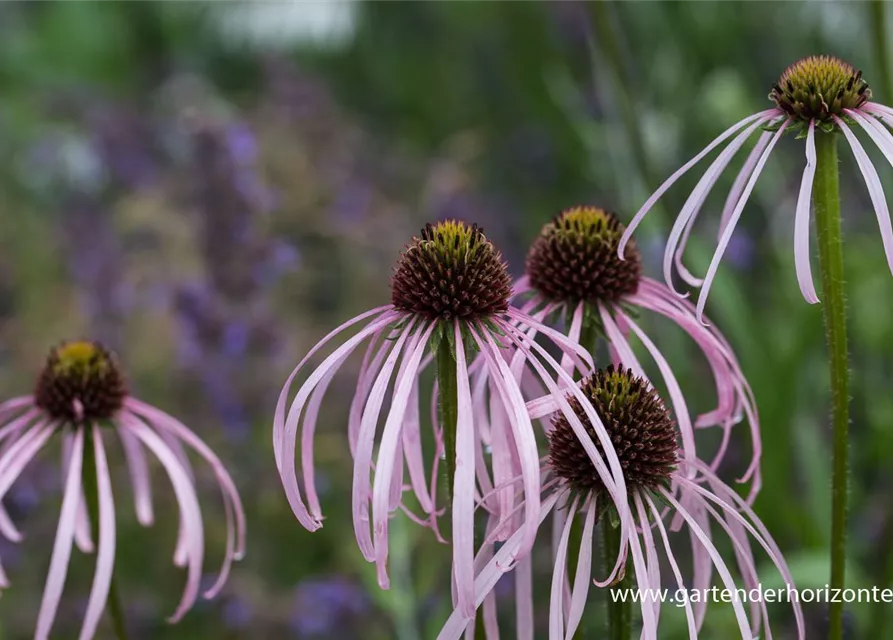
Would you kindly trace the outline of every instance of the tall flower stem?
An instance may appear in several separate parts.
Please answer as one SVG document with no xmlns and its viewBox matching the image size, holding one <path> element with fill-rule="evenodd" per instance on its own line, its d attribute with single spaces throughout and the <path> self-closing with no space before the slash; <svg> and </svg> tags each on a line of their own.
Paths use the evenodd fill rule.
<svg viewBox="0 0 893 640">
<path fill-rule="evenodd" d="M 607 599 L 608 615 L 608 634 L 604 636 L 606 640 L 630 640 L 632 625 L 632 603 L 628 592 L 620 595 L 620 591 L 628 590 L 631 586 L 630 567 L 627 567 L 623 577 L 608 589 Z M 615 563 L 621 544 L 620 528 L 614 526 L 609 515 L 605 514 L 602 518 L 602 526 L 604 546 L 604 555 L 605 565 L 609 570 Z"/>
<path fill-rule="evenodd" d="M 452 499 L 456 465 L 455 461 L 456 435 L 458 412 L 457 379 L 457 365 L 450 341 L 444 335 L 439 342 L 436 355 L 437 380 L 438 384 L 440 418 L 443 435 L 448 496 Z"/>
<path fill-rule="evenodd" d="M 82 471 L 82 481 L 84 493 L 93 534 L 96 536 L 99 529 L 99 518 L 98 493 L 95 456 L 92 431 L 92 427 L 82 424 L 79 428 L 85 429 L 84 446 L 84 457 Z M 127 640 L 124 614 L 114 574 L 111 581 L 107 603 L 108 612 L 116 637 L 120 640 Z"/>
<path fill-rule="evenodd" d="M 890 54 L 887 41 L 886 26 L 886 0 L 872 0 L 869 4 L 870 18 L 877 68 L 881 76 L 880 85 L 883 90 L 887 100 L 893 99 L 893 87 L 890 69 Z"/>
<path fill-rule="evenodd" d="M 845 587 L 847 502 L 848 492 L 848 431 L 849 425 L 848 356 L 841 225 L 840 215 L 839 183 L 836 133 L 816 133 L 817 168 L 813 192 L 813 201 L 817 231 L 823 296 L 822 304 L 828 347 L 832 408 L 833 473 L 832 478 L 831 567 L 830 585 L 832 589 L 841 589 Z M 829 605 L 829 640 L 843 640 L 843 603 L 838 599 Z"/>
</svg>

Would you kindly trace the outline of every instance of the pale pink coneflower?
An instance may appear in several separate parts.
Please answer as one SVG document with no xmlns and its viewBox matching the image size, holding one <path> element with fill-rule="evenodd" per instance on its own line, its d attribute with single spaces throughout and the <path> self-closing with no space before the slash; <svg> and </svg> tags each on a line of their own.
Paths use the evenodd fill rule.
<svg viewBox="0 0 893 640">
<path fill-rule="evenodd" d="M 311 532 L 322 526 L 322 513 L 315 482 L 314 435 L 321 401 L 334 375 L 354 350 L 368 341 L 348 419 L 347 436 L 353 460 L 352 511 L 356 540 L 365 560 L 376 563 L 380 587 L 388 588 L 388 522 L 397 509 L 436 531 L 438 511 L 436 489 L 441 455 L 452 479 L 451 497 L 454 597 L 461 610 L 473 615 L 474 501 L 503 483 L 504 475 L 520 477 L 525 506 L 517 518 L 512 500 L 497 500 L 490 512 L 500 511 L 501 531 L 518 526 L 523 538 L 517 554 L 525 554 L 534 542 L 540 509 L 540 455 L 521 384 L 527 370 L 544 379 L 554 378 L 558 364 L 553 358 L 511 348 L 518 327 L 543 334 L 584 374 L 594 367 L 588 351 L 520 310 L 510 308 L 511 280 L 501 254 L 477 226 L 451 220 L 427 226 L 403 250 L 391 281 L 392 304 L 372 309 L 344 323 L 321 340 L 296 367 L 283 388 L 274 417 L 273 439 L 275 459 L 289 503 L 300 523 Z M 422 450 L 419 414 L 420 372 L 435 361 L 439 380 L 453 381 L 446 393 L 435 384 L 432 406 L 440 394 L 441 416 L 434 408 L 432 419 L 436 449 L 427 459 Z M 359 322 L 365 324 L 310 372 L 289 405 L 292 383 L 311 358 L 337 335 Z M 626 493 L 617 456 L 611 449 L 604 459 L 596 455 L 598 470 L 608 490 L 621 501 Z M 411 490 L 424 514 L 419 517 L 403 504 L 404 491 Z M 294 466 L 299 431 L 301 460 L 304 501 Z M 377 430 L 386 396 L 391 395 L 382 431 Z M 485 455 L 490 449 L 495 479 L 489 477 Z M 447 392 L 455 402 L 453 416 Z M 598 436 L 609 442 L 602 428 Z"/>
<path fill-rule="evenodd" d="M 220 574 L 211 587 L 202 594 L 212 599 L 223 587 L 232 563 L 244 555 L 245 519 L 242 504 L 233 481 L 218 458 L 198 436 L 170 415 L 129 395 L 124 375 L 114 355 L 97 342 L 73 341 L 52 349 L 42 370 L 33 395 L 11 399 L 0 406 L 0 500 L 54 435 L 62 436 L 64 492 L 59 523 L 35 631 L 36 640 L 49 637 L 66 578 L 73 543 L 86 554 L 94 551 L 93 525 L 98 529 L 96 569 L 79 638 L 86 640 L 94 636 L 112 585 L 116 543 L 116 517 L 106 443 L 107 434 L 114 432 L 120 439 L 131 478 L 137 519 L 145 527 L 154 522 L 148 462 L 144 448 L 155 455 L 169 476 L 180 510 L 179 533 L 173 560 L 175 565 L 187 568 L 187 580 L 181 600 L 168 622 L 175 623 L 194 605 L 200 590 L 204 549 L 202 516 L 187 452 L 189 448 L 211 466 L 220 488 L 226 513 L 227 545 Z M 23 537 L 0 506 L 0 535 L 18 543 Z M 0 567 L 0 589 L 10 586 Z M 95 489 L 82 481 L 86 477 L 95 478 Z M 88 501 L 96 506 L 92 524 Z M 85 494 L 92 489 L 97 495 Z"/>
<path fill-rule="evenodd" d="M 571 394 L 564 401 L 570 409 L 554 416 L 549 434 L 549 456 L 543 472 L 545 481 L 540 509 L 541 522 L 551 515 L 557 524 L 549 613 L 549 640 L 573 639 L 583 618 L 591 582 L 600 587 L 639 588 L 643 640 L 657 640 L 662 602 L 658 594 L 664 586 L 658 549 L 662 549 L 673 576 L 667 581 L 680 589 L 704 591 L 712 586 L 714 570 L 729 593 L 741 638 L 772 637 L 765 601 L 745 604 L 735 594 L 757 588 L 760 580 L 751 542 L 762 548 L 792 590 L 793 578 L 776 543 L 749 505 L 700 461 L 691 462 L 694 475 L 688 473 L 689 464 L 679 455 L 676 424 L 651 384 L 626 369 L 610 367 L 595 372 L 578 384 L 612 438 L 624 472 L 629 501 L 618 504 L 606 493 L 579 436 L 582 427 L 590 437 L 589 443 L 602 452 L 587 414 Z M 485 607 L 483 628 L 487 638 L 499 638 L 499 628 L 493 609 L 493 588 L 511 563 L 521 535 L 517 531 L 495 552 L 492 538 L 485 541 L 476 563 L 475 605 Z M 599 532 L 612 531 L 620 562 L 604 579 L 592 577 Z M 456 609 L 442 629 L 437 640 L 457 640 L 474 627 L 474 619 Z M 692 555 L 691 579 L 686 581 L 677 559 L 671 532 L 687 529 Z M 683 602 L 690 639 L 698 637 L 707 610 L 706 597 Z M 572 527 L 578 518 L 582 524 L 574 577 L 571 583 L 567 567 Z M 719 527 L 733 548 L 734 564 L 724 559 L 714 543 L 714 530 Z M 805 637 L 803 615 L 798 600 L 792 603 L 800 640 Z M 531 626 L 517 629 L 519 638 L 534 638 Z M 532 595 L 518 606 L 533 610 Z M 614 523 L 629 520 L 634 524 L 625 530 Z M 603 622 L 604 609 L 589 613 Z M 731 566 L 737 566 L 740 587 L 732 573 Z"/>
<path fill-rule="evenodd" d="M 660 197 L 684 174 L 714 149 L 733 136 L 732 140 L 712 163 L 687 199 L 670 233 L 664 255 L 664 276 L 671 289 L 673 265 L 685 283 L 701 288 L 696 312 L 700 319 L 718 267 L 744 208 L 772 150 L 785 132 L 794 132 L 805 139 L 806 165 L 802 176 L 794 223 L 794 251 L 797 279 L 802 294 L 809 303 L 819 302 L 811 273 L 809 247 L 810 225 L 810 204 L 816 169 L 816 135 L 835 135 L 841 131 L 851 148 L 866 184 L 876 215 L 889 267 L 893 270 L 893 229 L 885 196 L 878 174 L 850 127 L 857 125 L 867 133 L 889 162 L 893 163 L 893 134 L 884 126 L 893 127 L 893 108 L 871 101 L 871 92 L 861 72 L 839 59 L 828 56 L 813 56 L 801 60 L 787 68 L 769 94 L 776 107 L 749 116 L 730 127 L 703 150 L 668 178 L 645 203 L 633 218 L 620 243 L 619 256 L 624 257 L 624 249 L 632 233 Z M 697 278 L 683 265 L 682 256 L 693 225 L 706 198 L 733 157 L 753 133 L 760 129 L 762 133 L 735 180 L 722 210 L 717 247 L 704 279 Z"/>
<path fill-rule="evenodd" d="M 665 285 L 642 275 L 641 257 L 634 241 L 628 244 L 624 261 L 616 253 L 625 228 L 613 213 L 593 206 L 577 206 L 564 211 L 543 227 L 531 246 L 526 263 L 526 274 L 515 286 L 522 308 L 536 318 L 553 318 L 572 341 L 579 342 L 583 335 L 604 337 L 608 343 L 613 362 L 622 362 L 638 376 L 648 379 L 630 344 L 630 333 L 639 341 L 657 365 L 677 415 L 681 435 L 683 456 L 691 469 L 696 458 L 695 429 L 718 426 L 723 429 L 723 438 L 710 466 L 716 472 L 727 451 L 732 427 L 747 417 L 753 446 L 753 456 L 740 482 L 751 482 L 749 501 L 753 501 L 761 486 L 760 467 L 761 441 L 757 407 L 750 387 L 728 342 L 714 326 L 703 326 L 697 319 L 693 306 L 670 291 Z M 711 370 L 717 397 L 717 407 L 691 420 L 685 397 L 669 363 L 659 348 L 637 321 L 642 311 L 654 313 L 684 330 L 701 350 Z M 549 395 L 530 404 L 531 416 L 536 417 L 555 410 L 555 398 Z M 589 350 L 595 347 L 591 344 L 582 344 Z"/>
</svg>

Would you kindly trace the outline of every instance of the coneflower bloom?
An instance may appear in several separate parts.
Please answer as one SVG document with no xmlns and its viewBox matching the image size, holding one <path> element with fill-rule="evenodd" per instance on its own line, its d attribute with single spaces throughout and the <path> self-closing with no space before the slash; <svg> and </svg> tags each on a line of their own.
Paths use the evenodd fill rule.
<svg viewBox="0 0 893 640">
<path fill-rule="evenodd" d="M 662 582 L 658 548 L 663 548 L 675 584 L 681 589 L 707 589 L 711 586 L 714 568 L 728 592 L 739 593 L 729 565 L 716 548 L 711 530 L 718 526 L 730 540 L 742 586 L 746 589 L 756 588 L 759 581 L 751 541 L 762 547 L 786 582 L 793 589 L 792 576 L 774 540 L 746 502 L 714 475 L 708 465 L 696 460 L 693 464 L 694 475 L 689 475 L 686 461 L 679 456 L 677 427 L 662 400 L 647 381 L 613 365 L 582 380 L 579 387 L 596 412 L 598 423 L 609 431 L 624 473 L 629 501 L 615 503 L 605 491 L 579 436 L 582 428 L 590 437 L 588 444 L 605 453 L 594 436 L 594 422 L 572 393 L 563 401 L 571 409 L 553 417 L 549 438 L 549 452 L 540 518 L 561 518 L 551 586 L 549 633 L 550 640 L 571 639 L 581 622 L 590 586 L 597 525 L 620 534 L 617 548 L 620 564 L 603 580 L 593 580 L 600 588 L 614 584 L 632 571 L 641 596 L 642 639 L 657 640 Z M 515 533 L 495 552 L 482 549 L 475 584 L 476 604 L 481 605 L 510 564 L 519 543 L 520 533 Z M 741 638 L 755 638 L 763 626 L 765 637 L 772 638 L 764 603 L 750 602 L 749 612 L 738 598 L 731 598 Z M 686 582 L 680 569 L 669 532 L 684 528 L 688 530 L 693 558 L 692 580 Z M 459 639 L 473 620 L 456 609 L 439 634 L 439 640 Z M 573 585 L 569 585 L 567 565 L 571 529 L 577 517 L 583 522 Z M 684 602 L 690 638 L 697 638 L 707 609 L 705 601 Z M 793 603 L 799 638 L 804 638 L 803 618 L 799 602 Z M 491 618 L 488 637 L 496 636 L 498 629 Z M 526 637 L 532 637 L 532 630 L 518 630 Z"/>
<path fill-rule="evenodd" d="M 321 527 L 322 514 L 315 484 L 313 441 L 321 400 L 332 378 L 351 353 L 369 340 L 348 418 L 347 433 L 353 461 L 352 510 L 356 539 L 364 558 L 377 564 L 379 585 L 387 589 L 388 524 L 391 513 L 401 508 L 418 521 L 436 527 L 438 463 L 442 454 L 453 478 L 451 495 L 453 566 L 458 606 L 473 615 L 474 498 L 492 490 L 493 483 L 485 469 L 484 450 L 491 446 L 496 485 L 502 484 L 500 472 L 519 476 L 523 487 L 524 508 L 519 517 L 523 536 L 519 554 L 531 548 L 538 526 L 540 479 L 540 454 L 520 383 L 530 366 L 537 376 L 554 379 L 556 363 L 543 365 L 541 356 L 512 349 L 506 336 L 517 327 L 544 334 L 585 374 L 594 367 L 588 351 L 521 311 L 510 308 L 511 280 L 501 254 L 477 226 L 450 220 L 426 226 L 401 253 L 391 281 L 392 303 L 370 310 L 348 321 L 323 338 L 302 360 L 286 382 L 275 411 L 273 437 L 275 460 L 291 507 L 302 525 L 312 531 Z M 421 370 L 436 359 L 439 380 L 454 380 L 454 389 L 433 389 L 443 408 L 448 393 L 455 399 L 456 414 L 449 425 L 434 409 L 432 419 L 437 450 L 426 460 L 420 443 L 419 388 Z M 361 322 L 366 325 L 336 349 L 306 378 L 289 406 L 292 382 L 316 352 L 346 329 Z M 608 490 L 620 500 L 626 495 L 618 460 L 612 449 L 603 462 L 598 456 L 598 467 Z M 404 471 L 425 517 L 413 516 L 403 504 Z M 294 467 L 299 427 L 303 488 L 308 502 L 305 506 Z M 377 434 L 380 415 L 392 378 L 393 388 L 382 432 Z M 501 513 L 508 528 L 514 507 L 507 500 Z M 479 352 L 470 365 L 467 354 Z M 372 464 L 376 440 L 379 454 Z M 436 356 L 424 356 L 429 346 Z M 607 442 L 607 433 L 602 430 L 599 435 Z"/>
<path fill-rule="evenodd" d="M 816 168 L 816 136 L 843 133 L 853 152 L 868 189 L 877 218 L 889 266 L 893 271 L 893 232 L 888 208 L 879 176 L 850 127 L 857 124 L 876 143 L 889 162 L 893 163 L 893 135 L 882 125 L 893 126 L 893 109 L 871 101 L 871 92 L 861 72 L 839 59 L 828 56 L 814 56 L 803 59 L 788 67 L 771 90 L 769 97 L 776 106 L 749 116 L 729 128 L 666 180 L 638 211 L 621 240 L 619 251 L 621 257 L 632 233 L 660 197 L 684 174 L 714 149 L 734 135 L 733 139 L 712 163 L 687 199 L 671 231 L 664 254 L 664 275 L 671 289 L 673 264 L 682 279 L 693 286 L 702 286 L 696 309 L 700 320 L 717 269 L 744 208 L 772 150 L 786 130 L 806 139 L 806 166 L 802 177 L 794 224 L 794 248 L 797 278 L 803 296 L 810 303 L 818 302 L 810 267 L 809 244 L 810 201 Z M 735 154 L 758 129 L 763 131 L 736 178 L 725 202 L 721 217 L 718 246 L 703 280 L 693 276 L 682 263 L 682 257 L 690 232 L 707 196 Z"/>
<path fill-rule="evenodd" d="M 94 637 L 112 582 L 116 542 L 116 517 L 106 444 L 109 432 L 116 433 L 121 442 L 132 481 L 137 518 L 142 525 L 149 526 L 154 520 L 146 449 L 153 453 L 168 473 L 180 509 L 179 534 L 173 563 L 188 569 L 186 585 L 179 604 L 169 621 L 176 622 L 194 605 L 201 587 L 204 538 L 200 507 L 186 450 L 191 449 L 211 466 L 221 491 L 226 515 L 227 547 L 219 577 L 203 596 L 213 598 L 226 582 L 232 561 L 240 559 L 244 553 L 245 517 L 236 486 L 216 455 L 194 433 L 170 415 L 129 395 L 124 375 L 114 355 L 98 343 L 76 340 L 52 349 L 39 376 L 34 394 L 9 400 L 0 407 L 0 501 L 36 455 L 57 435 L 63 439 L 64 492 L 60 518 L 34 637 L 41 640 L 49 636 L 65 582 L 73 542 L 86 552 L 93 552 L 94 545 L 82 477 L 95 477 L 96 526 L 96 570 L 79 638 L 85 640 Z M 0 534 L 14 541 L 22 540 L 21 534 L 8 519 L 0 518 Z M 0 589 L 9 585 L 0 571 Z M 86 465 L 95 465 L 95 476 Z"/>
<path fill-rule="evenodd" d="M 607 339 L 614 362 L 623 361 L 638 376 L 646 376 L 627 339 L 630 332 L 637 337 L 655 362 L 663 378 L 678 418 L 684 456 L 691 466 L 696 457 L 694 429 L 719 425 L 724 429 L 724 437 L 712 465 L 715 470 L 726 452 L 732 426 L 747 416 L 753 441 L 753 458 L 741 481 L 752 481 L 751 500 L 760 489 L 761 442 L 757 410 L 751 390 L 727 341 L 714 326 L 705 327 L 697 321 L 693 307 L 662 284 L 642 275 L 641 256 L 633 240 L 626 248 L 626 259 L 620 260 L 617 250 L 625 229 L 613 213 L 591 206 L 579 206 L 564 211 L 547 224 L 532 244 L 526 261 L 526 275 L 516 284 L 515 293 L 524 297 L 524 309 L 536 318 L 555 317 L 565 324 L 562 328 L 571 340 L 579 342 L 588 324 Z M 682 328 L 699 346 L 712 371 L 718 402 L 715 409 L 701 415 L 692 423 L 685 399 L 671 367 L 658 347 L 634 319 L 643 310 L 656 313 Z M 553 411 L 556 406 L 554 397 L 546 396 L 542 402 L 530 403 L 533 417 Z"/>
</svg>

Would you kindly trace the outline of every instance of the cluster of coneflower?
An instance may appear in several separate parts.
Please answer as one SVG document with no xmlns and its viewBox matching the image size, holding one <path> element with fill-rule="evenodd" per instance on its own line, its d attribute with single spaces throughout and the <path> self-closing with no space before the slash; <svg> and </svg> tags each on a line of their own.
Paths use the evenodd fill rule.
<svg viewBox="0 0 893 640">
<path fill-rule="evenodd" d="M 366 345 L 346 425 L 352 463 L 352 522 L 361 555 L 376 565 L 380 587 L 388 588 L 389 521 L 399 511 L 451 544 L 453 611 L 438 637 L 449 640 L 473 632 L 479 608 L 487 637 L 498 637 L 494 586 L 505 573 L 515 572 L 517 637 L 534 637 L 531 554 L 548 519 L 552 521 L 554 562 L 549 611 L 549 638 L 571 638 L 582 625 L 591 583 L 602 589 L 622 584 L 657 590 L 662 583 L 660 554 L 665 556 L 677 586 L 708 587 L 716 573 L 726 588 L 751 587 L 760 582 L 752 542 L 767 555 L 789 586 L 794 581 L 777 546 L 750 506 L 760 487 L 760 433 L 755 400 L 728 341 L 702 318 L 705 301 L 722 253 L 771 150 L 786 130 L 806 136 L 807 160 L 796 216 L 795 250 L 801 290 L 809 301 L 817 301 L 809 269 L 809 211 L 816 165 L 815 137 L 844 133 L 869 184 L 888 254 L 893 256 L 893 232 L 878 178 L 849 127 L 858 123 L 893 162 L 892 109 L 873 103 L 862 75 L 834 58 L 810 58 L 788 68 L 770 94 L 777 106 L 739 122 L 667 181 L 625 228 L 613 213 L 589 205 L 568 209 L 546 224 L 529 249 L 525 275 L 513 283 L 501 254 L 478 226 L 453 219 L 428 225 L 402 250 L 391 281 L 392 303 L 368 311 L 340 325 L 311 349 L 287 380 L 274 413 L 273 457 L 294 515 L 310 531 L 321 528 L 323 515 L 315 482 L 314 437 L 323 396 L 344 362 Z M 99 344 L 69 341 L 51 351 L 33 394 L 0 404 L 0 535 L 15 541 L 22 537 L 2 507 L 2 497 L 38 452 L 56 435 L 65 441 L 65 488 L 60 521 L 35 637 L 47 638 L 63 586 L 72 545 L 97 554 L 97 569 L 80 637 L 92 638 L 111 590 L 115 549 L 115 514 L 105 441 L 112 431 L 120 438 L 131 474 L 137 517 L 146 526 L 153 518 L 145 449 L 155 455 L 169 475 L 180 509 L 180 533 L 173 561 L 188 570 L 187 585 L 175 621 L 194 603 L 199 589 L 203 551 L 202 520 L 186 452 L 189 448 L 210 463 L 222 490 L 229 540 L 220 577 L 205 595 L 214 596 L 244 549 L 244 515 L 234 484 L 218 459 L 199 438 L 172 417 L 130 396 L 116 357 Z M 698 160 L 737 131 L 687 200 L 670 235 L 665 256 L 666 285 L 646 277 L 631 232 L 662 193 Z M 720 245 L 704 280 L 695 278 L 682 264 L 682 252 L 703 201 L 734 154 L 758 128 L 764 131 L 729 194 L 720 229 Z M 667 359 L 639 322 L 648 314 L 680 327 L 700 350 L 712 374 L 716 405 L 711 411 L 694 416 Z M 745 498 L 719 478 L 735 425 L 746 423 L 751 460 L 738 481 L 750 485 Z M 732 602 L 741 637 L 771 636 L 765 605 Z M 691 576 L 680 570 L 669 531 L 688 530 L 693 558 Z M 657 639 L 660 601 L 641 601 L 641 638 Z M 671 281 L 673 264 L 687 283 L 704 286 L 696 306 L 677 293 Z M 720 447 L 707 456 L 698 447 L 698 430 L 720 428 Z M 704 620 L 705 605 L 685 603 L 689 634 L 696 638 Z M 728 539 L 734 556 L 725 558 L 715 544 L 717 530 Z M 337 338 L 342 340 L 314 369 L 308 365 Z M 796 601 L 793 606 L 799 637 L 804 637 L 803 616 Z M 450 533 L 442 537 L 439 519 L 448 512 Z M 593 547 L 607 548 L 606 558 L 598 562 Z M 9 585 L 0 568 L 0 589 Z"/>
</svg>

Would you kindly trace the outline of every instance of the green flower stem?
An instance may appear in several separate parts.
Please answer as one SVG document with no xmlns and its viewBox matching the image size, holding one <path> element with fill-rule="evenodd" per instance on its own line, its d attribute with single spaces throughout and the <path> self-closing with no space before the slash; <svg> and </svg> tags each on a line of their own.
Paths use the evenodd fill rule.
<svg viewBox="0 0 893 640">
<path fill-rule="evenodd" d="M 628 590 L 631 586 L 631 567 L 627 566 L 623 577 L 608 589 L 607 599 L 608 617 L 608 634 L 604 636 L 606 640 L 630 640 L 632 628 L 632 605 Z M 613 525 L 609 516 L 605 514 L 602 518 L 602 526 L 604 546 L 604 557 L 605 565 L 608 572 L 614 566 L 621 544 L 620 528 Z M 624 601 L 619 595 L 625 597 L 627 601 Z M 628 591 L 620 595 L 621 591 Z"/>
<path fill-rule="evenodd" d="M 84 448 L 82 474 L 82 483 L 91 525 L 91 531 L 98 546 L 99 514 L 97 479 L 92 427 L 82 425 L 77 428 L 84 429 Z M 107 609 L 116 637 L 120 640 L 127 640 L 127 637 L 124 614 L 115 578 L 113 573 L 107 600 Z"/>
<path fill-rule="evenodd" d="M 888 47 L 886 31 L 886 0 L 871 0 L 869 6 L 872 37 L 877 68 L 881 77 L 879 84 L 883 91 L 885 101 L 893 100 L 893 87 L 889 64 L 890 58 Z"/>
<path fill-rule="evenodd" d="M 830 585 L 832 589 L 841 589 L 845 587 L 848 462 L 848 430 L 849 426 L 848 355 L 839 190 L 839 183 L 836 133 L 816 132 L 817 169 L 812 195 L 817 230 L 823 297 L 822 304 L 828 347 L 832 403 L 833 455 L 831 543 L 831 570 Z M 829 640 L 843 640 L 843 602 L 837 601 L 829 605 Z"/>
<path fill-rule="evenodd" d="M 439 392 L 439 405 L 441 425 L 443 432 L 446 474 L 448 495 L 452 501 L 455 472 L 456 433 L 458 414 L 457 379 L 457 367 L 455 357 L 449 340 L 443 335 L 438 345 L 436 356 L 437 377 Z"/>
</svg>

